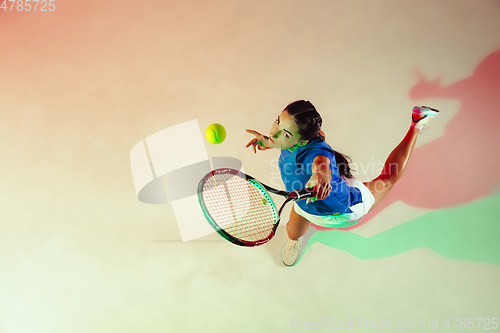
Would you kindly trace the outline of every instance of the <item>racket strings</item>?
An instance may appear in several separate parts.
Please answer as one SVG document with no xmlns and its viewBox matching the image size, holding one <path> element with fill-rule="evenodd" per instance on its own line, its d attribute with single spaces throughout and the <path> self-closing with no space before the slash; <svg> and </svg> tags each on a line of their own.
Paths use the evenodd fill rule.
<svg viewBox="0 0 500 333">
<path fill-rule="evenodd" d="M 272 232 L 275 222 L 275 215 L 272 205 L 260 190 L 255 186 L 239 176 L 232 174 L 219 173 L 213 175 L 206 180 L 203 189 L 203 198 L 205 205 L 213 220 L 219 227 L 229 234 L 244 241 L 257 241 L 267 238 Z"/>
</svg>

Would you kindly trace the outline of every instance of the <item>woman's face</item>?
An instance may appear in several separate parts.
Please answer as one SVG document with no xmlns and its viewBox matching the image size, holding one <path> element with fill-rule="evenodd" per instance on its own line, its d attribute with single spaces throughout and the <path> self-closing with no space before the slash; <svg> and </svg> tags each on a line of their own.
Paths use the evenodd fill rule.
<svg viewBox="0 0 500 333">
<path fill-rule="evenodd" d="M 288 114 L 287 110 L 284 110 L 278 117 L 274 122 L 270 132 L 270 138 L 273 143 L 273 148 L 284 149 L 289 149 L 296 145 L 300 141 L 299 129 L 297 124 L 293 118 Z"/>
</svg>

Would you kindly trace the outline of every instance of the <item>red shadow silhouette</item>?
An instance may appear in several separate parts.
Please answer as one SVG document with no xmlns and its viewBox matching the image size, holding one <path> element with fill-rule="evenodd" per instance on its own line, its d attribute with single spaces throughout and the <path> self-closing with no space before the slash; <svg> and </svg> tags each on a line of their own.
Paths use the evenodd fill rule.
<svg viewBox="0 0 500 333">
<path fill-rule="evenodd" d="M 446 126 L 444 136 L 414 150 L 404 174 L 385 199 L 359 223 L 351 227 L 338 229 L 347 231 L 364 224 L 395 201 L 400 200 L 412 206 L 430 209 L 438 209 L 466 203 L 487 196 L 499 187 L 500 156 L 498 147 L 500 135 L 500 49 L 485 57 L 470 77 L 445 87 L 441 85 L 440 79 L 430 82 L 417 72 L 420 81 L 410 90 L 410 97 L 415 100 L 427 98 L 458 99 L 462 102 L 458 113 Z"/>
</svg>

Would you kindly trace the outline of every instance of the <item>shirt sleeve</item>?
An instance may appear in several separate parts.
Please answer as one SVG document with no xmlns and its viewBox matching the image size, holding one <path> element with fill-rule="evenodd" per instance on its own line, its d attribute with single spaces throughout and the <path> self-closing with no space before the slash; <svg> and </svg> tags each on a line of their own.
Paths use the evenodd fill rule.
<svg viewBox="0 0 500 333">
<path fill-rule="evenodd" d="M 332 166 L 336 164 L 333 153 L 326 149 L 318 148 L 316 149 L 312 149 L 305 153 L 302 159 L 301 164 L 301 169 L 309 175 L 312 175 L 312 166 L 314 159 L 318 156 L 324 156 L 328 158 L 331 162 Z"/>
</svg>

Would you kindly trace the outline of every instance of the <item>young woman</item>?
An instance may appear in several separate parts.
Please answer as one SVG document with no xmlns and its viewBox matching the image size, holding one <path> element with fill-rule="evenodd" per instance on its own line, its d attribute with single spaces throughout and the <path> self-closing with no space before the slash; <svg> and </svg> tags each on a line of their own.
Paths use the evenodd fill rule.
<svg viewBox="0 0 500 333">
<path fill-rule="evenodd" d="M 428 107 L 413 107 L 411 126 L 402 142 L 394 149 L 387 159 L 380 175 L 372 181 L 363 183 L 352 176 L 347 156 L 335 151 L 325 141 L 325 134 L 321 131 L 322 119 L 316 109 L 309 101 L 299 100 L 288 105 L 275 121 L 268 137 L 253 130 L 245 130 L 256 136 L 245 146 L 261 150 L 275 148 L 282 149 L 279 161 L 280 174 L 287 191 L 313 187 L 316 193 L 314 198 L 295 202 L 292 208 L 289 220 L 286 226 L 289 239 L 283 246 L 282 259 L 285 265 L 291 266 L 296 262 L 299 252 L 299 245 L 311 222 L 319 226 L 330 228 L 348 227 L 357 223 L 384 199 L 397 181 L 401 178 L 419 134 L 424 124 L 437 115 L 439 111 Z"/>
</svg>

